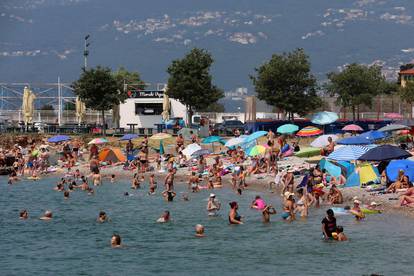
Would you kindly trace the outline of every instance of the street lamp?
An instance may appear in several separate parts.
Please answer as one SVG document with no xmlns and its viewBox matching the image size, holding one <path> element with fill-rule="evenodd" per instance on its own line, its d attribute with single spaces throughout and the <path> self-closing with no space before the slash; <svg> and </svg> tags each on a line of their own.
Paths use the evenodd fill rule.
<svg viewBox="0 0 414 276">
<path fill-rule="evenodd" d="M 89 40 L 90 36 L 89 34 L 85 36 L 84 41 L 84 50 L 83 54 L 84 58 L 84 70 L 88 69 L 87 68 L 87 59 L 89 55 L 89 48 L 90 44 Z"/>
</svg>

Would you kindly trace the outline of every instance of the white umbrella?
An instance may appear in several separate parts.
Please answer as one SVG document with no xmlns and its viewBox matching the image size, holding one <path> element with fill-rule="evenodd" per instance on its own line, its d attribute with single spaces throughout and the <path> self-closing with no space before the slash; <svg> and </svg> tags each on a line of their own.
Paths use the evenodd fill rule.
<svg viewBox="0 0 414 276">
<path fill-rule="evenodd" d="M 339 139 L 339 137 L 335 135 L 322 135 L 317 138 L 309 145 L 313 146 L 311 147 L 322 148 L 328 145 L 329 144 L 328 139 L 330 136 L 334 142 L 335 141 Z"/>
<path fill-rule="evenodd" d="M 198 144 L 194 143 L 189 145 L 181 152 L 188 157 L 189 157 L 199 150 L 203 149 Z"/>
<path fill-rule="evenodd" d="M 232 138 L 225 143 L 225 146 L 228 147 L 236 146 L 241 144 L 245 142 L 246 139 L 242 137 L 235 137 L 237 138 Z"/>
</svg>

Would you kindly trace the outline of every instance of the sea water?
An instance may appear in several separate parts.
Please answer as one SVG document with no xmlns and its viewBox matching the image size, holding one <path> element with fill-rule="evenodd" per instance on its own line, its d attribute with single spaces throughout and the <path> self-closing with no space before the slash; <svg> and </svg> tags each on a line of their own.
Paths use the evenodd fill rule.
<svg viewBox="0 0 414 276">
<path fill-rule="evenodd" d="M 165 202 L 160 195 L 160 188 L 155 196 L 147 195 L 148 185 L 139 190 L 131 190 L 129 181 L 119 181 L 115 184 L 106 183 L 95 189 L 95 195 L 89 197 L 86 192 L 79 191 L 71 192 L 69 200 L 64 200 L 63 193 L 53 191 L 57 178 L 45 178 L 39 181 L 22 181 L 9 186 L 3 177 L 0 181 L 0 275 L 194 275 L 367 275 L 374 273 L 389 275 L 408 275 L 413 273 L 412 261 L 414 260 L 413 239 L 414 222 L 410 219 L 391 215 L 369 215 L 363 222 L 357 222 L 350 216 L 337 216 L 338 225 L 343 225 L 349 238 L 349 242 L 327 242 L 321 240 L 321 222 L 327 208 L 311 209 L 309 218 L 288 223 L 281 220 L 281 202 L 279 197 L 271 194 L 245 191 L 241 197 L 228 189 L 213 190 L 223 205 L 219 217 L 208 217 L 206 211 L 207 199 L 211 191 L 204 190 L 198 193 L 189 193 L 190 201 L 182 201 L 181 196 L 187 192 L 186 185 L 176 185 L 177 196 L 173 202 Z M 264 225 L 261 220 L 261 213 L 248 207 L 257 193 L 278 210 L 278 214 L 271 217 L 271 223 Z M 245 225 L 228 225 L 229 201 L 238 201 L 240 215 L 244 216 Z M 124 248 L 111 249 L 110 240 L 113 233 L 121 235 Z M 195 224 L 203 224 L 206 229 L 206 238 L 194 238 L 194 228 Z M 159 224 L 155 221 L 164 211 L 170 210 L 172 223 Z M 96 223 L 99 211 L 105 211 L 111 220 L 107 223 Z M 38 219 L 46 209 L 54 212 L 52 221 L 42 221 Z M 26 208 L 29 213 L 29 220 L 19 220 L 18 212 Z M 123 196 L 127 190 L 130 196 Z"/>
</svg>

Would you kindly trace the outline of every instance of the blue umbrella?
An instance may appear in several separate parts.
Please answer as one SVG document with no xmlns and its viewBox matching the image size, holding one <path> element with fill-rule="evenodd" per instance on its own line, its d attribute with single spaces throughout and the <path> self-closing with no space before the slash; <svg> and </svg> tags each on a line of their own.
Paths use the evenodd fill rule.
<svg viewBox="0 0 414 276">
<path fill-rule="evenodd" d="M 191 157 L 196 158 L 200 156 L 207 155 L 211 153 L 208 149 L 201 149 L 199 150 L 198 150 L 191 155 Z"/>
<path fill-rule="evenodd" d="M 348 145 L 350 146 L 345 146 L 338 149 L 331 153 L 328 157 L 328 159 L 339 161 L 349 161 L 356 160 L 365 153 L 374 147 L 376 147 L 376 145 L 363 146 L 352 145 Z"/>
<path fill-rule="evenodd" d="M 165 152 L 162 140 L 160 140 L 160 144 L 159 151 L 160 155 L 163 155 Z"/>
<path fill-rule="evenodd" d="M 402 170 L 404 171 L 404 174 L 408 176 L 410 181 L 414 181 L 414 161 L 408 160 L 394 160 L 389 163 L 389 164 L 386 169 L 386 173 L 388 178 L 392 181 L 396 181 L 398 176 L 399 171 Z"/>
<path fill-rule="evenodd" d="M 291 134 L 299 130 L 299 127 L 297 125 L 291 124 L 285 124 L 277 128 L 277 132 L 283 134 Z"/>
<path fill-rule="evenodd" d="M 368 139 L 359 135 L 357 136 L 355 136 L 347 138 L 342 139 L 336 142 L 337 144 L 344 145 L 365 145 L 372 144 L 374 141 L 372 139 Z"/>
<path fill-rule="evenodd" d="M 330 124 L 338 120 L 339 117 L 338 116 L 335 112 L 331 112 L 323 111 L 324 112 L 319 112 L 313 115 L 312 119 L 311 120 L 312 123 L 320 125 L 325 125 Z"/>
<path fill-rule="evenodd" d="M 247 136 L 244 142 L 247 143 L 254 141 L 263 136 L 267 135 L 268 132 L 264 131 L 257 131 Z"/>
<path fill-rule="evenodd" d="M 54 136 L 48 139 L 48 142 L 53 143 L 57 143 L 65 141 L 69 141 L 71 138 L 69 136 L 65 135 L 57 135 L 55 136 Z"/>
<path fill-rule="evenodd" d="M 379 131 L 371 130 L 372 131 L 368 131 L 361 134 L 359 136 L 363 137 L 367 139 L 374 140 L 374 141 L 377 140 L 385 138 L 386 136 L 383 132 Z"/>
<path fill-rule="evenodd" d="M 138 136 L 137 134 L 125 134 L 124 136 L 119 139 L 122 141 L 124 141 L 136 139 Z"/>
<path fill-rule="evenodd" d="M 403 159 L 411 157 L 412 155 L 408 152 L 398 147 L 390 145 L 383 145 L 372 149 L 367 152 L 360 157 L 359 160 L 374 161 L 384 161 L 398 159 Z"/>
<path fill-rule="evenodd" d="M 219 136 L 210 136 L 208 137 L 207 137 L 202 140 L 202 144 L 208 144 L 216 142 L 221 142 L 222 138 Z"/>
</svg>

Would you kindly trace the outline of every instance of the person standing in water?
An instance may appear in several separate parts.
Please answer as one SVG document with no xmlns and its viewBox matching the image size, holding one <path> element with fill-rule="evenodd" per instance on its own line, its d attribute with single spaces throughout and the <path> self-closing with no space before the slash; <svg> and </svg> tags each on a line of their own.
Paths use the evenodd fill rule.
<svg viewBox="0 0 414 276">
<path fill-rule="evenodd" d="M 172 202 L 174 198 L 176 195 L 177 194 L 173 191 L 171 190 L 167 190 L 162 193 L 162 194 L 165 200 L 169 202 Z"/>
<path fill-rule="evenodd" d="M 219 211 L 221 207 L 221 203 L 216 199 L 216 195 L 212 193 L 211 193 L 209 197 L 208 203 L 207 206 L 208 216 L 217 216 L 218 212 Z"/>
<path fill-rule="evenodd" d="M 295 206 L 294 193 L 286 192 L 285 193 L 285 199 L 286 197 L 283 207 L 282 219 L 289 221 L 295 220 L 295 212 L 294 214 Z"/>
<path fill-rule="evenodd" d="M 272 205 L 266 205 L 262 212 L 262 217 L 263 223 L 269 223 L 270 221 L 270 215 L 273 215 L 277 213 L 275 209 L 274 209 Z"/>
<path fill-rule="evenodd" d="M 334 211 L 332 209 L 328 209 L 326 213 L 327 215 L 322 221 L 322 229 L 323 235 L 325 239 L 328 239 L 332 238 L 332 233 L 333 233 L 337 230 L 336 219 L 334 215 Z"/>
<path fill-rule="evenodd" d="M 174 188 L 174 171 L 171 167 L 168 171 L 168 173 L 165 179 L 164 186 L 165 184 L 165 189 L 168 190 L 173 190 Z"/>
<path fill-rule="evenodd" d="M 266 204 L 264 200 L 258 195 L 255 198 L 255 199 L 252 203 L 250 207 L 254 209 L 260 210 L 264 210 L 264 209 L 266 206 Z"/>
<path fill-rule="evenodd" d="M 150 195 L 154 195 L 155 193 L 156 187 L 157 189 L 157 184 L 155 180 L 155 175 L 153 174 L 151 174 L 149 178 L 149 190 L 148 194 Z"/>
<path fill-rule="evenodd" d="M 189 178 L 188 185 L 188 189 L 193 191 L 194 192 L 195 192 L 199 190 L 198 185 L 199 181 L 199 177 L 197 175 L 196 177 L 196 172 L 192 172 L 191 176 Z"/>
<path fill-rule="evenodd" d="M 232 224 L 243 224 L 242 220 L 241 222 L 241 217 L 238 213 L 237 211 L 238 209 L 238 203 L 234 201 L 229 203 L 231 210 L 230 210 L 228 218 L 229 218 L 229 223 Z"/>
</svg>

